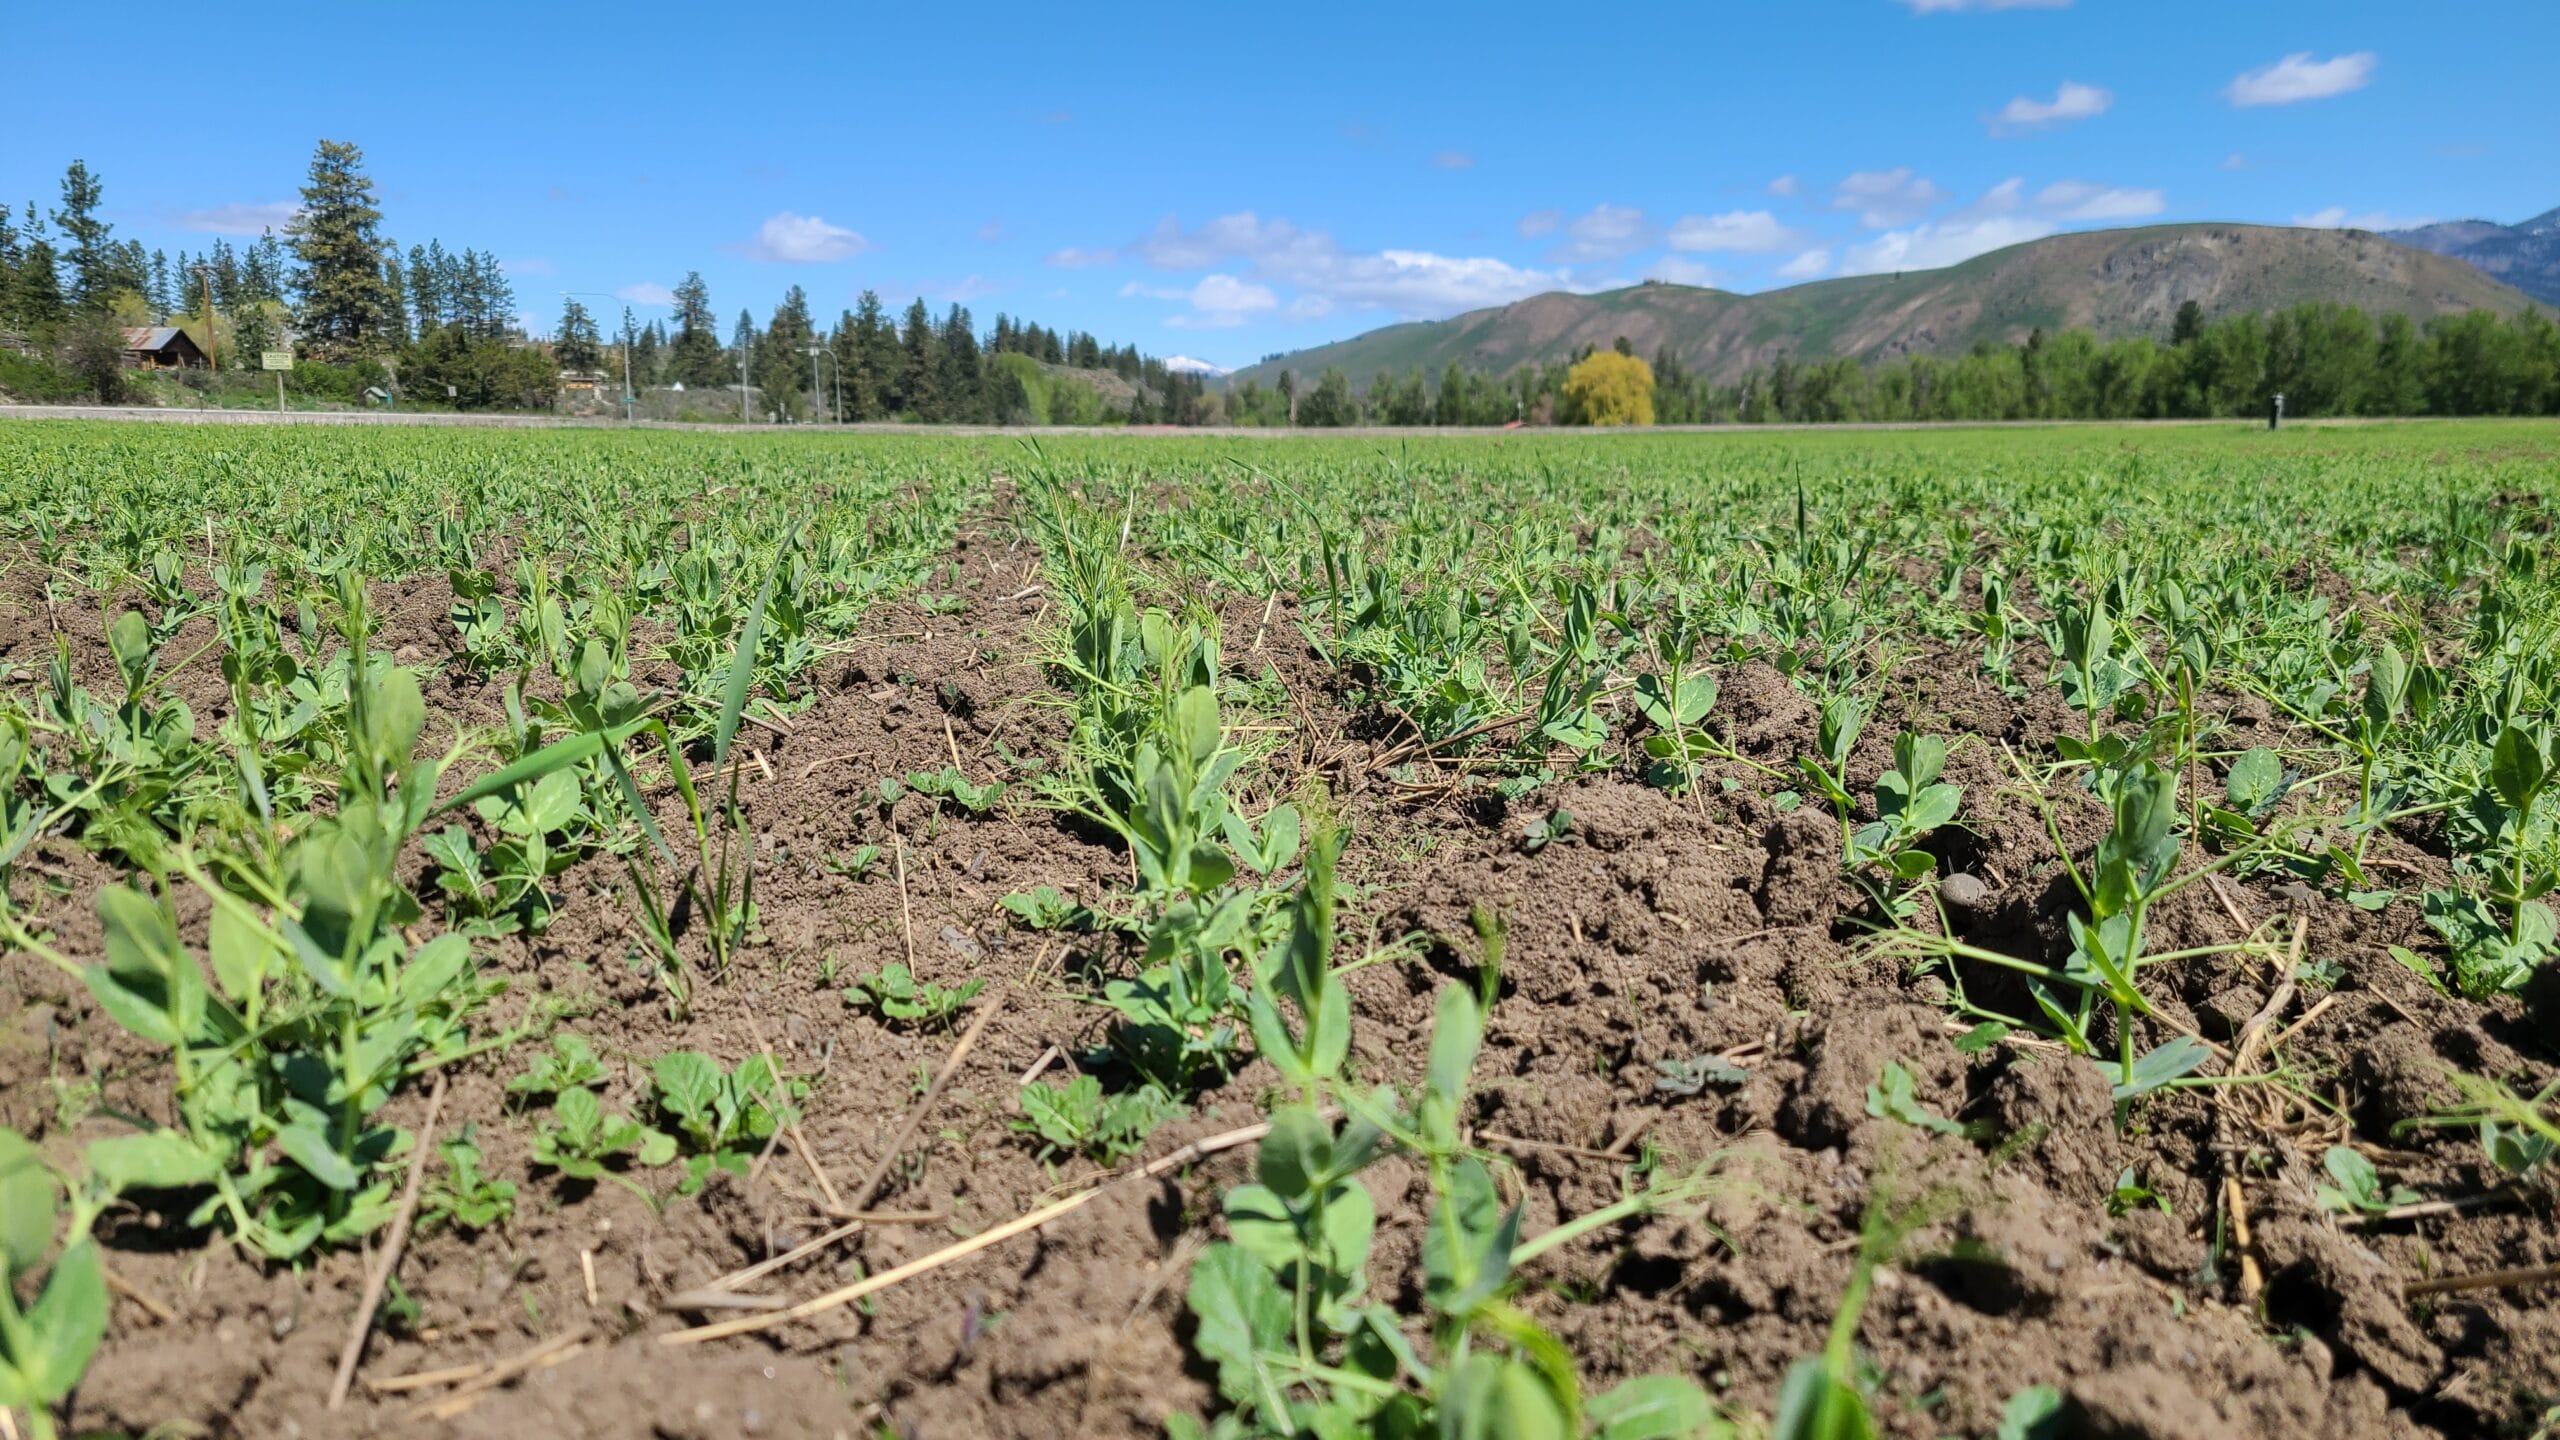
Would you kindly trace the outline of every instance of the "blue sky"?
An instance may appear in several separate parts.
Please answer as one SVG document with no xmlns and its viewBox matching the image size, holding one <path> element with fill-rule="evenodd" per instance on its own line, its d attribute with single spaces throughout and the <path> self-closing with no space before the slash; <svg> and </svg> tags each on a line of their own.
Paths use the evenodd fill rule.
<svg viewBox="0 0 2560 1440">
<path fill-rule="evenodd" d="M 155 25 L 148 63 L 75 5 L 32 7 L 17 17 L 0 195 L 54 204 L 61 167 L 76 155 L 102 174 L 117 235 L 190 250 L 286 214 L 316 137 L 362 144 L 396 240 L 488 248 L 506 259 L 525 310 L 547 328 L 564 289 L 621 293 L 646 317 L 689 268 L 703 271 L 722 316 L 769 308 L 795 282 L 829 320 L 862 290 L 1019 315 L 1230 366 L 1396 321 L 1655 276 L 1749 291 L 1862 270 L 1919 269 L 2055 230 L 2185 219 L 2389 226 L 2431 218 L 2519 219 L 2560 204 L 2560 139 L 2547 84 L 2560 7 L 2546 0 L 2447 5 L 2096 0 L 1862 0 L 1608 10 L 1490 5 L 1138 7 L 1031 5 L 499 5 L 446 0 L 431 6 L 269 4 L 214 24 Z"/>
</svg>

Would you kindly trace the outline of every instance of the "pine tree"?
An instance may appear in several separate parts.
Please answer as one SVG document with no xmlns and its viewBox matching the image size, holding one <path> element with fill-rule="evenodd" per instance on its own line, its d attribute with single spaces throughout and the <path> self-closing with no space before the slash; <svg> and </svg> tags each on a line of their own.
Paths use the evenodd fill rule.
<svg viewBox="0 0 2560 1440">
<path fill-rule="evenodd" d="M 674 291 L 677 330 L 670 344 L 666 363 L 668 380 L 691 388 L 713 387 L 724 383 L 724 362 L 707 287 L 698 271 L 689 273 Z"/>
<path fill-rule="evenodd" d="M 946 418 L 937 389 L 938 365 L 932 318 L 921 298 L 916 298 L 906 312 L 901 337 L 902 360 L 895 407 L 912 421 L 931 422 Z"/>
<path fill-rule="evenodd" d="M 406 283 L 396 244 L 386 244 L 382 264 L 385 289 L 391 300 L 388 314 L 389 340 L 396 347 L 407 347 L 411 338 L 405 303 Z"/>
<path fill-rule="evenodd" d="M 147 296 L 156 324 L 166 325 L 176 307 L 168 260 L 165 252 L 155 249 L 151 254 Z"/>
<path fill-rule="evenodd" d="M 111 226 L 96 214 L 102 199 L 102 184 L 81 159 L 74 159 L 61 180 L 62 207 L 53 211 L 53 219 L 67 243 L 62 259 L 70 271 L 69 303 L 85 311 L 104 310 L 114 289 L 119 259 L 109 240 Z"/>
<path fill-rule="evenodd" d="M 936 344 L 938 371 L 937 384 L 943 419 L 963 423 L 984 423 L 989 419 L 985 403 L 980 350 L 968 310 L 956 303 L 952 304 L 939 331 Z"/>
<path fill-rule="evenodd" d="M 299 212 L 287 230 L 303 268 L 295 285 L 302 302 L 299 326 L 306 341 L 320 358 L 348 359 L 380 352 L 388 344 L 395 298 L 385 287 L 380 265 L 383 244 L 373 184 L 362 170 L 362 152 L 352 143 L 322 140 L 313 154 Z"/>
<path fill-rule="evenodd" d="M 6 204 L 0 204 L 0 329 L 14 328 L 17 324 L 18 267 L 24 262 L 24 245 Z"/>
<path fill-rule="evenodd" d="M 412 312 L 416 334 L 422 339 L 446 323 L 448 303 L 444 289 L 445 257 L 439 242 L 431 241 L 426 247 L 412 246 L 408 256 L 407 279 L 409 290 L 409 307 Z"/>
<path fill-rule="evenodd" d="M 556 331 L 554 356 L 563 371 L 594 372 L 602 363 L 602 345 L 593 317 L 575 296 L 565 296 L 562 315 Z"/>
<path fill-rule="evenodd" d="M 212 281 L 215 305 L 226 311 L 236 308 L 243 300 L 240 267 L 235 253 L 224 239 L 217 238 L 211 250 L 209 262 L 213 270 Z"/>
<path fill-rule="evenodd" d="M 766 407 L 797 417 L 820 413 L 824 410 L 823 398 L 811 399 L 811 356 L 807 353 L 816 336 L 804 291 L 794 284 L 777 307 L 761 341 L 752 368 L 757 387 L 763 391 Z M 822 374 L 823 362 L 817 362 Z"/>
</svg>

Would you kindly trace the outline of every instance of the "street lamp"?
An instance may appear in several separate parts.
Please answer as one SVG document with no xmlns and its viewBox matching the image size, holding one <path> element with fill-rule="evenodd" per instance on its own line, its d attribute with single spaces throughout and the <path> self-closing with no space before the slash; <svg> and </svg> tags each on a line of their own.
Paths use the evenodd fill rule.
<svg viewBox="0 0 2560 1440">
<path fill-rule="evenodd" d="M 812 361 L 812 402 L 813 410 L 826 398 L 819 388 L 818 358 L 823 355 L 832 367 L 831 373 L 835 382 L 833 394 L 835 405 L 829 410 L 830 422 L 841 422 L 841 362 L 827 346 L 812 343 L 807 349 Z"/>
</svg>

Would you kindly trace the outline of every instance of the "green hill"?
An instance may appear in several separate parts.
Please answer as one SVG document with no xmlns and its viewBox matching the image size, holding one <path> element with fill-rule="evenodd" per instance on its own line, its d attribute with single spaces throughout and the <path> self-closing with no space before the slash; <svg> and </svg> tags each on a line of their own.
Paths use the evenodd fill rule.
<svg viewBox="0 0 2560 1440">
<path fill-rule="evenodd" d="M 2371 232 L 2201 223 L 2064 234 L 1996 250 L 1944 269 L 1824 280 L 1751 295 L 1657 282 L 1592 294 L 1549 293 L 1442 321 L 1399 324 L 1261 362 L 1229 378 L 1272 384 L 1284 369 L 1305 377 L 1339 366 L 1359 384 L 1418 366 L 1434 376 L 1452 361 L 1496 374 L 1626 340 L 1647 358 L 1667 344 L 1691 370 L 1723 381 L 1788 354 L 1800 359 L 1961 353 L 1982 339 L 2016 344 L 2036 329 L 2090 328 L 2104 338 L 2140 333 L 2166 337 L 2181 304 L 2195 299 L 2209 318 L 2318 300 L 2426 318 L 2478 308 L 2513 314 L 2532 301 L 2461 261 L 2396 244 Z"/>
</svg>

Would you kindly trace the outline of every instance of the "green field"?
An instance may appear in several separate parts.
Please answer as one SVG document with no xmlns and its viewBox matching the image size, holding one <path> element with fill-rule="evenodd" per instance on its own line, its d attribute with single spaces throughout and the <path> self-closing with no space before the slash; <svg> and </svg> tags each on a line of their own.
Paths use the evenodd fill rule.
<svg viewBox="0 0 2560 1440">
<path fill-rule="evenodd" d="M 2547 422 L 1403 438 L 925 435 L 257 427 L 0 423 L 0 1186 L 13 1287 L 0 1286 L 0 1402 L 36 1433 L 330 1425 L 328 1365 L 352 1325 L 371 1381 L 565 1346 L 543 1383 L 646 1421 L 780 1371 L 765 1407 L 814 1433 L 1061 1434 L 1219 1435 L 1737 1436 L 2305 1432 L 2530 1433 L 2560 1401 L 2545 1289 L 2427 1282 L 2552 1266 L 2560 771 L 2560 427 Z M 2088 1355 L 2201 1355 L 2149 1419 Z M 539 1385 L 490 1370 L 481 1421 L 539 1424 Z M 407 1256 L 378 1314 L 353 1298 L 390 1234 Z M 351 1401 L 385 1426 L 451 1379 Z M 281 1286 L 327 1343 L 265 1328 Z M 205 1358 L 165 1383 L 149 1356 L 166 1346 Z"/>
</svg>

